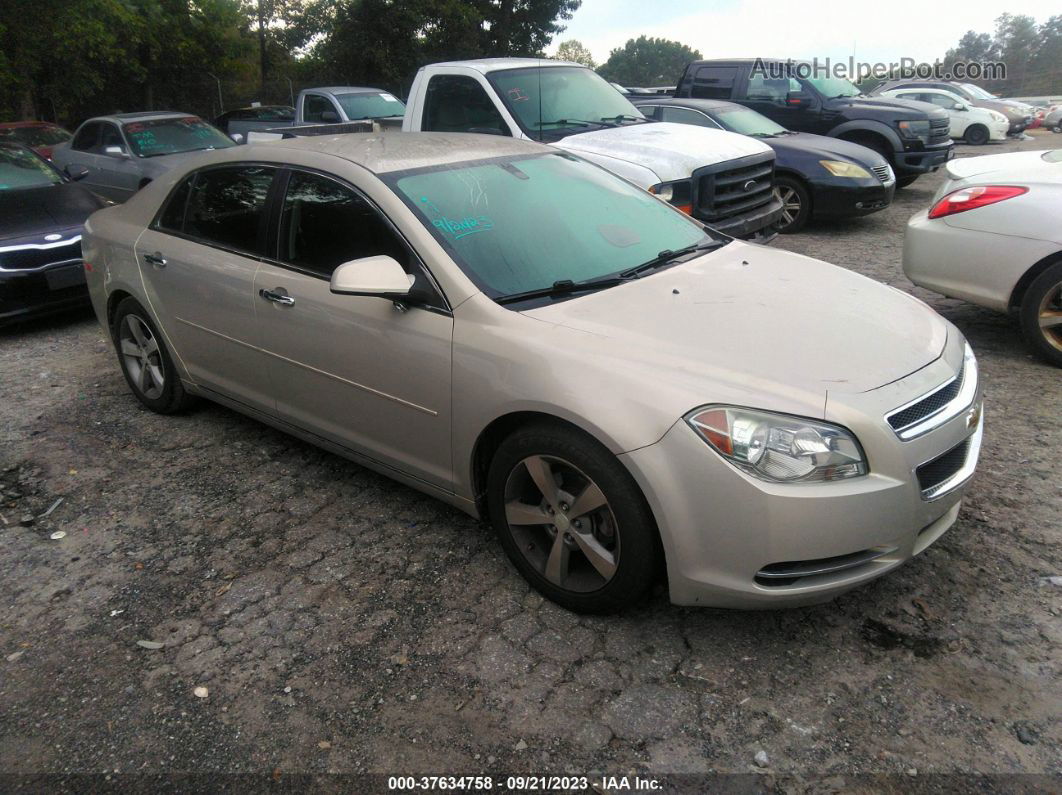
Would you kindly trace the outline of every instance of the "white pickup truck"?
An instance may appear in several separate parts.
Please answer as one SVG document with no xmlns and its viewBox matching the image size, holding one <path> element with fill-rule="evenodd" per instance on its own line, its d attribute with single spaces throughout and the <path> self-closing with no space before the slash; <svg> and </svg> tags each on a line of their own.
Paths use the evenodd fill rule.
<svg viewBox="0 0 1062 795">
<path fill-rule="evenodd" d="M 583 65 L 555 60 L 500 58 L 441 63 L 422 67 L 414 78 L 402 120 L 402 132 L 460 132 L 501 135 L 537 141 L 568 150 L 607 169 L 652 192 L 711 227 L 735 237 L 764 239 L 772 236 L 783 209 L 773 190 L 775 152 L 764 143 L 749 137 L 713 128 L 649 120 L 607 81 Z M 326 123 L 250 134 L 251 140 L 342 132 L 387 132 L 396 128 L 398 119 L 374 120 L 329 127 Z M 333 113 L 322 119 L 335 122 Z"/>
<path fill-rule="evenodd" d="M 762 237 L 770 234 L 781 213 L 781 204 L 773 192 L 774 153 L 764 142 L 722 130 L 648 120 L 623 95 L 593 71 L 578 64 L 552 60 L 503 58 L 439 63 L 420 68 L 410 90 L 402 128 L 406 132 L 428 131 L 489 133 L 538 141 L 571 151 L 655 193 L 714 228 L 736 237 Z"/>
</svg>

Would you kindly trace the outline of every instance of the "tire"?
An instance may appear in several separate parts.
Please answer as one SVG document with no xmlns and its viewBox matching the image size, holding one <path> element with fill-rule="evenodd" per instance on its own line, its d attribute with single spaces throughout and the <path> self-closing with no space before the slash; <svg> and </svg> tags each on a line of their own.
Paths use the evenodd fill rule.
<svg viewBox="0 0 1062 795">
<path fill-rule="evenodd" d="M 916 181 L 919 175 L 905 175 L 907 176 L 897 177 L 896 185 L 897 189 L 902 189 L 908 187 Z"/>
<path fill-rule="evenodd" d="M 1046 361 L 1058 367 L 1062 367 L 1062 262 L 1056 262 L 1041 274 L 1031 283 L 1026 291 L 1021 304 L 1019 317 L 1022 331 L 1028 345 L 1035 353 Z M 1043 326 L 1044 321 L 1051 323 L 1058 320 L 1058 325 Z"/>
<path fill-rule="evenodd" d="M 780 176 L 775 179 L 774 193 L 783 203 L 783 215 L 776 225 L 777 232 L 784 234 L 792 234 L 802 230 L 811 216 L 812 204 L 810 193 L 805 185 L 801 180 L 787 176 Z"/>
<path fill-rule="evenodd" d="M 172 414 L 185 410 L 193 403 L 193 399 L 184 389 L 165 343 L 149 315 L 137 301 L 131 297 L 123 300 L 117 308 L 111 329 L 112 337 L 124 377 L 134 395 L 144 406 L 159 414 Z"/>
<path fill-rule="evenodd" d="M 990 138 L 989 130 L 984 125 L 978 124 L 974 124 L 966 129 L 963 136 L 966 143 L 979 146 L 987 144 Z"/>
<path fill-rule="evenodd" d="M 488 515 L 500 542 L 515 567 L 536 590 L 559 605 L 579 613 L 611 613 L 626 609 L 642 600 L 657 575 L 657 531 L 650 509 L 632 476 L 608 449 L 584 434 L 561 425 L 543 423 L 519 429 L 502 442 L 490 464 L 487 482 Z M 597 506 L 582 512 L 580 506 Z"/>
</svg>

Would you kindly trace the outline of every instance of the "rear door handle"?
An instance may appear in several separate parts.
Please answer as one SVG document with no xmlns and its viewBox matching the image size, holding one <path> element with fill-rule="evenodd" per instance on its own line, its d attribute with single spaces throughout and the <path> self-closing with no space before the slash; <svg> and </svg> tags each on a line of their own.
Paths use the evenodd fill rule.
<svg viewBox="0 0 1062 795">
<path fill-rule="evenodd" d="M 283 288 L 276 288 L 276 290 L 269 290 L 262 288 L 259 292 L 260 296 L 266 300 L 278 304 L 286 306 L 290 306 L 295 304 L 295 298 L 279 291 Z"/>
<path fill-rule="evenodd" d="M 167 261 L 162 255 L 161 253 L 156 251 L 154 254 L 150 254 L 146 253 L 142 254 L 143 259 L 157 269 L 161 269 L 166 267 Z"/>
</svg>

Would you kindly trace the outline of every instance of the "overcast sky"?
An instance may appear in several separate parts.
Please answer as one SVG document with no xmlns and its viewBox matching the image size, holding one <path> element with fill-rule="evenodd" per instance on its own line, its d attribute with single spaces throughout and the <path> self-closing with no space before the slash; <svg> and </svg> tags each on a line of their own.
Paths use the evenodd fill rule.
<svg viewBox="0 0 1062 795">
<path fill-rule="evenodd" d="M 1005 3 L 976 0 L 943 3 L 932 0 L 890 0 L 884 3 L 870 3 L 863 0 L 825 0 L 813 3 L 770 0 L 669 0 L 584 0 L 565 31 L 553 42 L 552 53 L 560 41 L 575 38 L 589 48 L 597 62 L 604 62 L 613 48 L 641 35 L 674 39 L 701 51 L 704 57 L 741 57 L 846 58 L 854 54 L 857 61 L 888 62 L 904 57 L 930 62 L 943 55 L 968 30 L 993 33 L 995 18 L 1005 11 L 1033 16 L 1039 23 L 1062 11 L 1060 0 L 1011 0 Z"/>
</svg>

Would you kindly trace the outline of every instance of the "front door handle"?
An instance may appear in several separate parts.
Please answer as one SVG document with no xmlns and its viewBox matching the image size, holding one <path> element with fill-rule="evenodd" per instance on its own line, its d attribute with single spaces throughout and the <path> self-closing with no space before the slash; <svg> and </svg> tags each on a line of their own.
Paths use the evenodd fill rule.
<svg viewBox="0 0 1062 795">
<path fill-rule="evenodd" d="M 274 290 L 269 290 L 262 288 L 259 292 L 260 296 L 265 299 L 274 303 L 286 306 L 290 306 L 295 304 L 295 299 L 284 292 L 281 292 L 284 288 L 277 288 Z"/>
<path fill-rule="evenodd" d="M 156 251 L 154 254 L 142 254 L 144 260 L 156 268 L 159 269 L 165 268 L 167 261 L 162 255 L 161 253 Z"/>
</svg>

